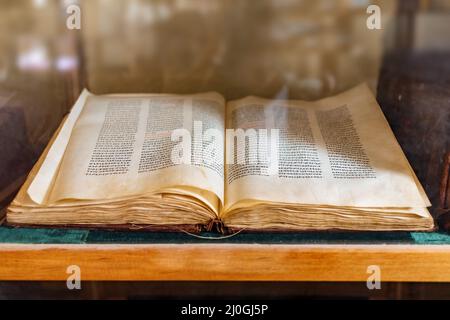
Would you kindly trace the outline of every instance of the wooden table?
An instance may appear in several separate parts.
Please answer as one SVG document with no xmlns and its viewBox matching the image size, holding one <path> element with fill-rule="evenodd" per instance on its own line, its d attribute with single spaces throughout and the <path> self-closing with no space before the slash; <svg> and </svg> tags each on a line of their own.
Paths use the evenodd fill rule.
<svg viewBox="0 0 450 320">
<path fill-rule="evenodd" d="M 202 240 L 183 234 L 73 230 L 31 229 L 0 229 L 0 234 L 6 242 L 0 244 L 0 280 L 63 280 L 67 278 L 66 270 L 69 265 L 79 265 L 84 280 L 164 280 L 283 281 L 367 281 L 367 266 L 376 265 L 380 267 L 383 281 L 396 282 L 450 282 L 450 235 L 443 233 L 347 233 L 244 234 L 240 234 L 228 239 Z"/>
<path fill-rule="evenodd" d="M 366 281 L 368 277 L 367 268 L 371 265 L 378 265 L 381 269 L 382 281 L 391 282 L 450 282 L 450 245 L 429 246 L 405 245 L 310 245 L 200 244 L 106 245 L 33 245 L 5 244 L 0 247 L 1 260 L 0 271 L 0 280 L 66 280 L 68 276 L 66 270 L 69 265 L 79 265 L 83 280 L 114 280 L 129 281 L 162 280 L 202 281 L 206 280 L 247 281 Z"/>
<path fill-rule="evenodd" d="M 165 16 L 147 20 L 138 13 L 152 8 L 145 4 L 130 18 L 122 15 L 128 4 L 126 0 L 107 10 L 98 1 L 82 1 L 83 24 L 81 30 L 66 30 L 64 11 L 58 2 L 47 3 L 43 9 L 32 1 L 9 2 L 0 6 L 1 35 L 0 43 L 0 139 L 2 150 L 0 157 L 0 206 L 4 208 L 9 203 L 53 133 L 84 86 L 95 93 L 120 92 L 163 92 L 184 93 L 217 90 L 232 99 L 251 94 L 269 97 L 284 95 L 294 99 L 314 99 L 341 91 L 365 80 L 378 92 L 378 100 L 407 156 L 433 203 L 433 215 L 448 211 L 448 195 L 440 186 L 444 164 L 442 160 L 449 149 L 450 44 L 446 33 L 438 30 L 448 30 L 448 8 L 443 4 L 420 1 L 380 1 L 387 18 L 399 6 L 398 15 L 385 25 L 384 31 L 369 31 L 359 27 L 365 20 L 365 8 L 344 8 L 331 20 L 315 14 L 314 5 L 273 8 L 262 2 L 241 1 L 237 9 L 226 1 L 206 2 L 200 7 L 179 7 L 167 0 Z M 67 265 L 80 265 L 84 280 L 197 280 L 366 281 L 368 265 L 380 265 L 383 281 L 415 281 L 450 282 L 450 248 L 446 233 L 436 233 L 437 241 L 430 240 L 424 244 L 394 240 L 377 242 L 368 238 L 363 241 L 290 241 L 285 234 L 280 241 L 246 239 L 237 243 L 177 241 L 140 241 L 133 243 L 121 242 L 120 237 L 107 243 L 100 241 L 73 243 L 56 236 L 46 244 L 37 239 L 22 243 L 20 235 L 0 244 L 0 280 L 65 280 Z M 309 33 L 294 27 L 306 21 L 316 22 L 313 42 Z M 393 44 L 381 41 L 386 31 L 393 35 Z M 326 20 L 334 25 L 324 29 L 321 23 Z"/>
</svg>

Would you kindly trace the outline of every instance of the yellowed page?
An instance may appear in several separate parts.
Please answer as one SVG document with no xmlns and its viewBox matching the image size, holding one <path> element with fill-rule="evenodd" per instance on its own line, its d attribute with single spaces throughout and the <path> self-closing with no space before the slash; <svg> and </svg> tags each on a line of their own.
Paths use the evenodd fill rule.
<svg viewBox="0 0 450 320">
<path fill-rule="evenodd" d="M 58 130 L 58 135 L 56 136 L 50 141 L 51 145 L 44 159 L 39 159 L 43 162 L 27 190 L 29 197 L 36 203 L 41 204 L 45 202 L 61 161 L 70 138 L 74 126 L 84 106 L 86 101 L 90 94 L 85 88 L 75 103 L 70 112 L 59 129 Z"/>
<path fill-rule="evenodd" d="M 214 167 L 200 163 L 178 164 L 171 162 L 172 146 L 180 142 L 171 140 L 172 130 L 184 128 L 192 132 L 193 121 L 202 121 L 204 128 L 211 127 L 224 131 L 224 98 L 217 93 L 207 93 L 187 96 L 175 95 L 114 95 L 98 96 L 90 95 L 73 129 L 53 186 L 49 196 L 49 204 L 65 199 L 101 200 L 151 193 L 171 188 L 179 190 L 186 186 L 190 193 L 195 188 L 215 194 L 223 204 L 223 165 Z M 213 142 L 219 144 L 218 149 L 223 147 L 223 139 Z"/>
<path fill-rule="evenodd" d="M 361 85 L 340 95 L 315 102 L 269 100 L 253 97 L 227 103 L 227 128 L 271 128 L 280 129 L 278 164 L 278 171 L 274 174 L 255 174 L 255 165 L 249 170 L 242 166 L 227 165 L 226 194 L 225 210 L 230 208 L 239 201 L 252 200 L 267 202 L 358 207 L 426 207 L 430 204 L 421 187 L 416 184 L 416 179 L 381 110 L 371 92 L 366 85 Z M 292 134 L 288 140 L 286 132 Z"/>
</svg>

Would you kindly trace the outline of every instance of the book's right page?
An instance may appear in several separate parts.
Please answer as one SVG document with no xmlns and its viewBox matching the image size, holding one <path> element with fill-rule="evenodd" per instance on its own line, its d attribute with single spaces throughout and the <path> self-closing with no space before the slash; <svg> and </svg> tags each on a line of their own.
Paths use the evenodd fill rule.
<svg viewBox="0 0 450 320">
<path fill-rule="evenodd" d="M 273 100 L 251 97 L 227 103 L 227 122 L 225 198 L 225 213 L 241 205 L 263 202 L 323 206 L 378 208 L 427 208 L 430 203 L 407 160 L 370 89 L 364 84 L 336 96 L 313 102 L 299 101 Z M 239 162 L 239 150 L 244 145 L 245 163 Z M 419 214 L 430 215 L 426 210 L 417 210 Z"/>
</svg>

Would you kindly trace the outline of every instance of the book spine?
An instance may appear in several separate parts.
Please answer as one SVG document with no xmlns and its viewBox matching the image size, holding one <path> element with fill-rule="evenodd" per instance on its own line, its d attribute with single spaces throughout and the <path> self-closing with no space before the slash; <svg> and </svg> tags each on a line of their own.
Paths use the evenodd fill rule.
<svg viewBox="0 0 450 320">
<path fill-rule="evenodd" d="M 209 223 L 207 223 L 204 227 L 204 231 L 209 232 L 217 232 L 223 235 L 227 235 L 229 233 L 223 222 L 220 218 L 214 218 L 216 219 L 211 219 Z"/>
</svg>

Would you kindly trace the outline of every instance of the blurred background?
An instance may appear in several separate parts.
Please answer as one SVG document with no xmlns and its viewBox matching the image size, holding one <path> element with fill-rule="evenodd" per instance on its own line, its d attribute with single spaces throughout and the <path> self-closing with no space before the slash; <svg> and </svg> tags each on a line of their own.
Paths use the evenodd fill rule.
<svg viewBox="0 0 450 320">
<path fill-rule="evenodd" d="M 433 204 L 433 213 L 443 229 L 450 227 L 449 208 L 449 177 L 444 175 L 446 156 L 449 152 L 450 120 L 450 0 L 124 0 L 0 0 L 0 209 L 4 210 L 84 86 L 94 93 L 186 93 L 218 91 L 229 100 L 254 95 L 270 98 L 300 99 L 311 100 L 335 94 L 366 81 L 376 96 L 396 136 Z M 381 8 L 381 30 L 368 30 L 366 23 L 369 16 L 366 10 L 373 3 Z M 69 5 L 77 5 L 81 11 L 81 28 L 73 30 L 66 28 Z"/>
<path fill-rule="evenodd" d="M 54 69 L 69 72 L 83 65 L 84 84 L 95 92 L 177 92 L 184 93 L 217 90 L 231 99 L 253 94 L 270 97 L 285 89 L 292 98 L 313 99 L 340 91 L 366 80 L 375 89 L 384 43 L 389 43 L 389 31 L 396 8 L 396 1 L 334 0 L 307 1 L 291 0 L 148 0 L 109 1 L 105 0 L 75 1 L 41 0 L 27 0 L 13 1 L 3 0 L 1 7 L 1 60 L 3 82 L 25 72 L 47 74 Z M 381 7 L 383 30 L 369 30 L 366 26 L 367 14 L 366 9 L 373 2 Z M 73 3 L 81 8 L 81 30 L 66 29 L 67 9 Z M 442 1 L 427 1 L 427 6 L 439 10 L 446 9 Z"/>
</svg>

